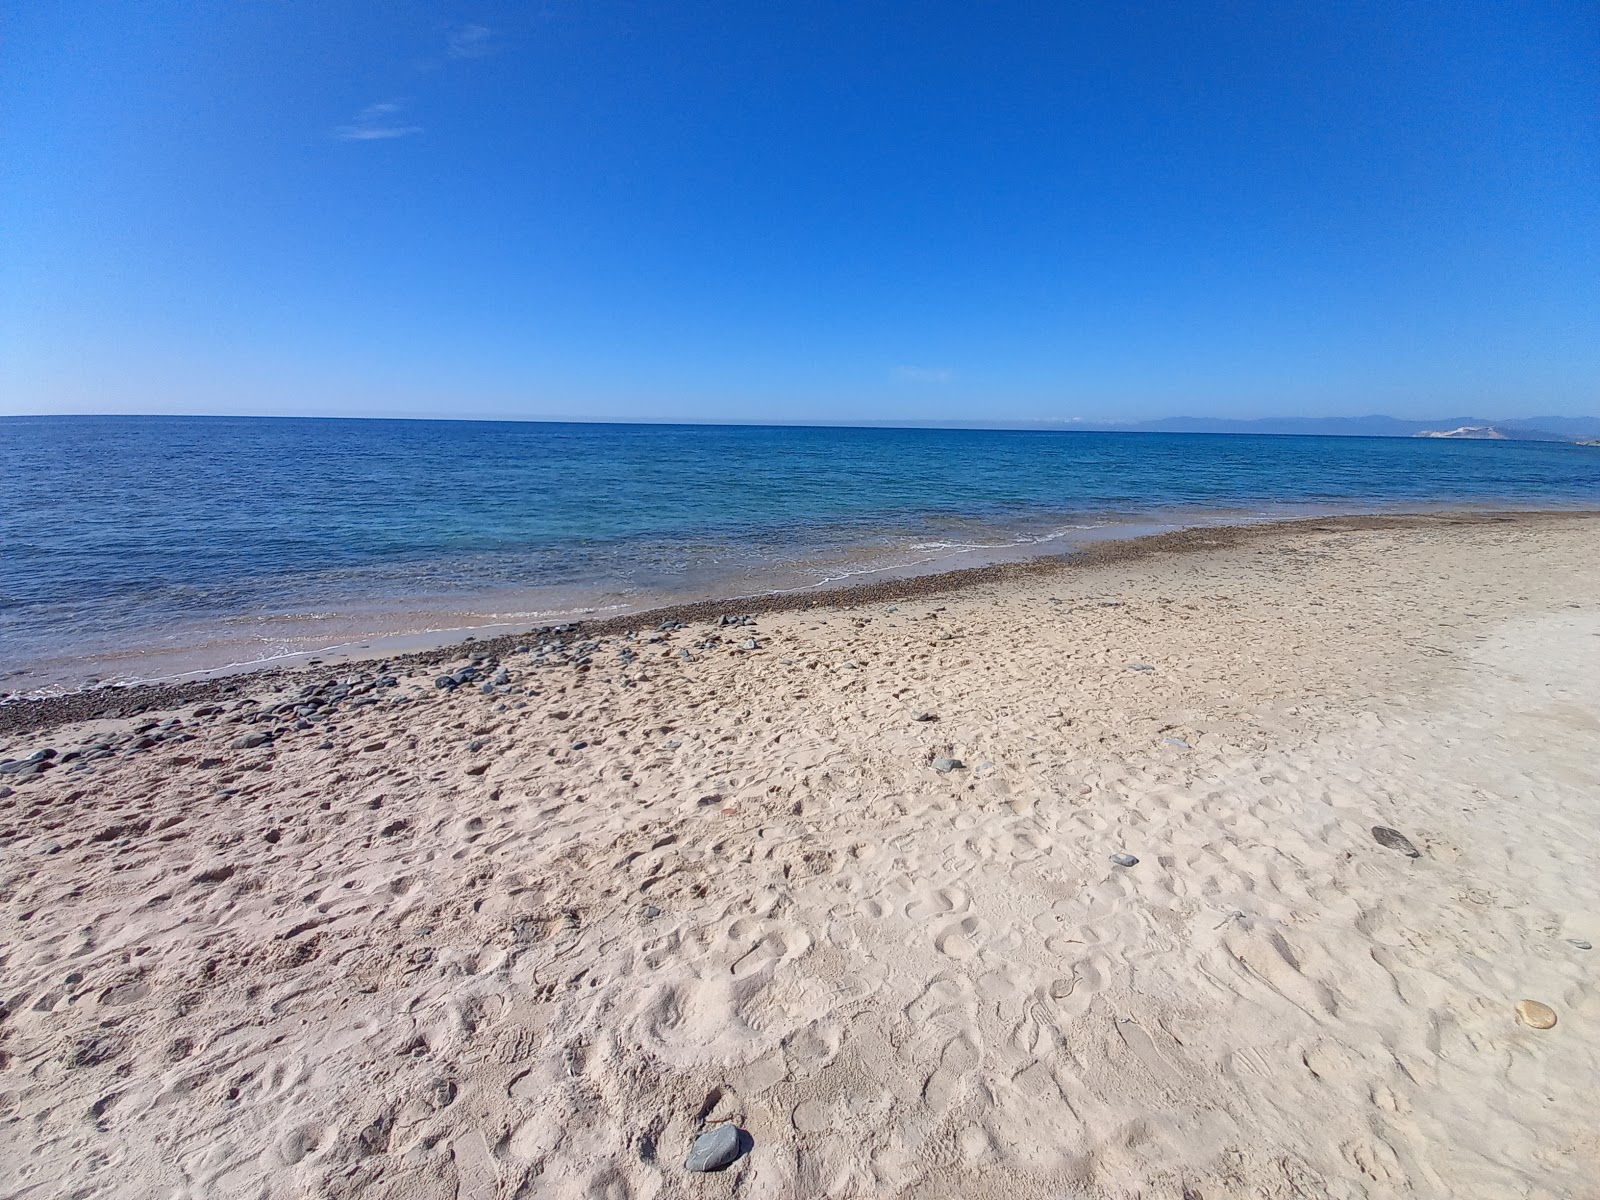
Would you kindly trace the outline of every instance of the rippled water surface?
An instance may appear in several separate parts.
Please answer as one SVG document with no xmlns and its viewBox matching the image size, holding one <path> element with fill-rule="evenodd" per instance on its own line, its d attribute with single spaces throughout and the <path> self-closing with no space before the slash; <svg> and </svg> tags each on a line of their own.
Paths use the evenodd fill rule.
<svg viewBox="0 0 1600 1200">
<path fill-rule="evenodd" d="M 221 666 L 378 636 L 526 621 L 583 608 L 620 608 L 686 596 L 803 587 L 883 570 L 962 565 L 973 554 L 1054 552 L 1099 529 L 1348 510 L 1446 506 L 1585 507 L 1600 504 L 1600 450 L 1554 443 L 1043 432 L 208 418 L 0 418 L 0 691 L 155 675 L 178 666 Z"/>
</svg>

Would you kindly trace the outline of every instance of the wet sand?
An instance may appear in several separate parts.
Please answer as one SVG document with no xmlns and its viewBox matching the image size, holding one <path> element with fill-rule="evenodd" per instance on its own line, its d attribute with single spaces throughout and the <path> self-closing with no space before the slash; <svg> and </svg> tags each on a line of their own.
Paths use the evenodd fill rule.
<svg viewBox="0 0 1600 1200">
<path fill-rule="evenodd" d="M 1595 974 L 1600 933 L 1600 517 L 1580 513 L 1330 519 L 1167 535 L 1079 555 L 804 598 L 708 605 L 387 660 L 0 706 L 0 759 L 55 749 L 54 766 L 0 773 L 0 1194 L 22 1196 L 626 1196 L 1584 1196 L 1599 1154 Z M 749 1133 L 749 1151 L 721 1174 L 689 1175 L 681 1166 L 697 1133 L 730 1121 Z M 1555 1011 L 1552 1029 L 1523 1024 L 1514 1006 L 1531 998 Z M 1400 831 L 1418 857 L 1375 839 L 1374 826 Z"/>
</svg>

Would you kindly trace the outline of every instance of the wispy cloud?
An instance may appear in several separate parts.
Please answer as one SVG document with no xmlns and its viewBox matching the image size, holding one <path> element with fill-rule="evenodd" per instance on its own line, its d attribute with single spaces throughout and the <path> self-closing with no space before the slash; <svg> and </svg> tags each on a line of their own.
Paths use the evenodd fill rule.
<svg viewBox="0 0 1600 1200">
<path fill-rule="evenodd" d="M 448 56 L 454 59 L 465 59 L 482 57 L 493 52 L 494 48 L 490 27 L 480 24 L 468 24 L 450 33 L 448 41 Z"/>
<path fill-rule="evenodd" d="M 393 102 L 382 102 L 369 105 L 360 111 L 352 121 L 335 129 L 332 135 L 341 140 L 362 141 L 400 138 L 422 133 L 424 128 L 419 125 L 405 124 L 401 118 L 404 106 Z"/>
<path fill-rule="evenodd" d="M 954 371 L 947 367 L 926 367 L 902 365 L 894 368 L 891 374 L 894 379 L 901 382 L 933 384 L 942 384 L 950 382 L 954 376 Z"/>
</svg>

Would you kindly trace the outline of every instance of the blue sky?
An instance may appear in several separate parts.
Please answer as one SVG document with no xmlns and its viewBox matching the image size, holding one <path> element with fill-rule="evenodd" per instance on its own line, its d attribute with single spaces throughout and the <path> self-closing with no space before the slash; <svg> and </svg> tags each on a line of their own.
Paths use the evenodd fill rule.
<svg viewBox="0 0 1600 1200">
<path fill-rule="evenodd" d="M 282 0 L 39 4 L 13 8 L 1 81 L 0 412 L 224 412 L 766 420 L 1139 418 L 1165 415 L 1570 414 L 1600 410 L 1600 10 L 1592 3 L 777 3 L 347 4 Z"/>
</svg>

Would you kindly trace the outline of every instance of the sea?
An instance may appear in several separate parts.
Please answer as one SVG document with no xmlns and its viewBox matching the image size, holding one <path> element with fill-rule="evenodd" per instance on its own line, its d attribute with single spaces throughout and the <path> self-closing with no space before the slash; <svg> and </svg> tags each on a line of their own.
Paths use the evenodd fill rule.
<svg viewBox="0 0 1600 1200">
<path fill-rule="evenodd" d="M 0 696 L 47 695 L 89 686 L 179 678 L 318 656 L 394 651 L 595 614 L 613 615 L 685 600 L 788 592 L 1072 551 L 1086 542 L 1182 527 L 1354 512 L 1600 507 L 1600 448 L 1549 442 L 1046 431 L 200 417 L 0 417 Z"/>
</svg>

